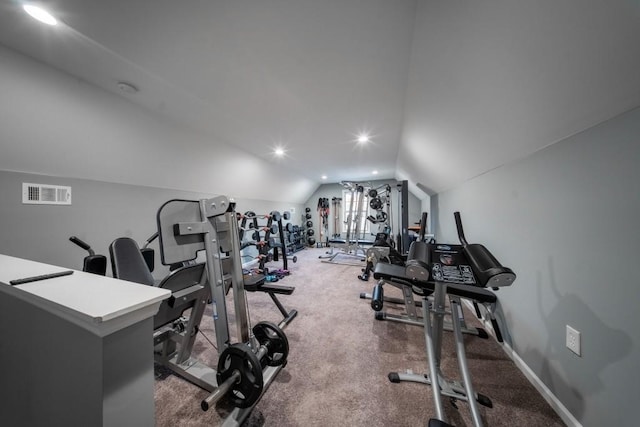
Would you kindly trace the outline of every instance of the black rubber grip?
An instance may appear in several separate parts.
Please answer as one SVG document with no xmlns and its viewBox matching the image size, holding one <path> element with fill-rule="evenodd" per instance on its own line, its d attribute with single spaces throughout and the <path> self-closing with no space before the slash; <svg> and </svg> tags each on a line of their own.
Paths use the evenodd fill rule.
<svg viewBox="0 0 640 427">
<path fill-rule="evenodd" d="M 467 241 L 464 232 L 462 224 L 461 217 L 459 212 L 454 212 L 454 217 L 458 234 L 459 239 L 463 246 L 467 246 Z"/>
<path fill-rule="evenodd" d="M 58 277 L 69 275 L 73 274 L 73 269 L 64 271 L 53 273 L 42 275 L 23 278 L 19 279 L 11 280 L 10 284 L 14 286 L 32 282 L 45 280 Z"/>
<path fill-rule="evenodd" d="M 475 301 L 473 301 L 473 305 L 475 310 L 476 317 L 479 319 L 483 318 L 482 317 L 479 307 L 478 303 Z"/>
<path fill-rule="evenodd" d="M 392 372 L 388 374 L 388 378 L 390 382 L 395 383 L 399 383 L 400 381 L 400 379 L 398 373 Z"/>
<path fill-rule="evenodd" d="M 423 212 L 421 217 L 420 224 L 419 237 L 419 241 L 424 241 L 425 236 L 427 229 L 427 224 L 428 212 Z"/>
<path fill-rule="evenodd" d="M 90 245 L 75 236 L 70 236 L 69 240 L 83 249 L 89 251 L 91 255 L 95 255 L 91 249 Z"/>
<path fill-rule="evenodd" d="M 488 333 L 482 328 L 476 328 L 478 335 L 479 338 L 486 339 L 489 337 Z"/>
<path fill-rule="evenodd" d="M 145 247 L 156 239 L 159 235 L 159 234 L 157 231 L 149 237 L 146 241 Z"/>
<path fill-rule="evenodd" d="M 383 306 L 383 302 L 384 296 L 383 286 L 380 284 L 376 284 L 373 289 L 372 293 L 372 297 L 371 306 L 373 310 L 377 312 L 382 310 Z"/>
</svg>

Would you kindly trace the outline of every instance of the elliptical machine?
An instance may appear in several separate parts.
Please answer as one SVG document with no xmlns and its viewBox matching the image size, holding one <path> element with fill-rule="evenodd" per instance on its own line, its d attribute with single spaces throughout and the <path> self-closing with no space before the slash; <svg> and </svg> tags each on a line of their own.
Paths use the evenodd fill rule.
<svg viewBox="0 0 640 427">
<path fill-rule="evenodd" d="M 422 292 L 422 303 L 424 331 L 429 368 L 429 374 L 398 373 L 393 372 L 388 375 L 391 382 L 411 381 L 431 385 L 437 418 L 430 420 L 429 426 L 447 426 L 442 400 L 442 395 L 448 396 L 453 402 L 459 400 L 468 402 L 474 426 L 481 427 L 482 423 L 477 402 L 487 407 L 493 407 L 489 397 L 476 392 L 473 388 L 467 362 L 459 314 L 462 310 L 459 299 L 464 298 L 483 303 L 495 300 L 495 295 L 485 288 L 497 288 L 511 285 L 517 276 L 511 269 L 502 266 L 486 247 L 478 244 L 468 244 L 465 237 L 459 212 L 455 212 L 454 216 L 457 228 L 460 244 L 451 244 L 415 242 L 405 267 L 381 263 L 376 266 L 374 277 L 378 279 L 408 283 Z M 441 369 L 442 340 L 445 316 L 450 316 L 453 328 L 458 363 L 462 381 L 446 379 Z M 446 298 L 450 296 L 450 310 L 446 306 Z"/>
</svg>

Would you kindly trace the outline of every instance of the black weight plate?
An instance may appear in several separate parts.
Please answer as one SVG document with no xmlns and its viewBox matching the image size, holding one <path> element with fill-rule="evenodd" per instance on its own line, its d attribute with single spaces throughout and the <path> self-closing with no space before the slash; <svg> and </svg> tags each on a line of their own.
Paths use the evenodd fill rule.
<svg viewBox="0 0 640 427">
<path fill-rule="evenodd" d="M 263 360 L 268 366 L 279 366 L 284 364 L 287 360 L 289 349 L 288 339 L 282 330 L 276 325 L 270 322 L 263 321 L 256 324 L 253 328 L 253 332 L 256 339 L 257 339 L 261 346 L 266 346 L 268 351 Z"/>
<path fill-rule="evenodd" d="M 219 385 L 231 377 L 234 371 L 240 372 L 240 380 L 232 386 L 226 397 L 235 407 L 242 408 L 246 408 L 250 407 L 258 401 L 264 387 L 262 367 L 258 359 L 249 346 L 243 343 L 237 343 L 226 348 L 222 353 L 218 361 L 217 372 L 216 378 Z"/>
<path fill-rule="evenodd" d="M 314 245 L 316 242 L 315 238 L 311 237 L 307 239 L 308 244 L 310 245 Z"/>
<path fill-rule="evenodd" d="M 379 210 L 382 209 L 383 203 L 382 205 L 382 200 L 379 198 L 374 198 L 372 199 L 371 199 L 369 204 L 371 208 L 375 210 Z"/>
</svg>

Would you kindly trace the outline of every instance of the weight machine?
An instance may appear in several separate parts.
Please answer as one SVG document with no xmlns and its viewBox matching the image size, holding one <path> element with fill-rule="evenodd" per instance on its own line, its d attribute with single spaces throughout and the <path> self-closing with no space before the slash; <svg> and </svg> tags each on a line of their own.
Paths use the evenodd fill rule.
<svg viewBox="0 0 640 427">
<path fill-rule="evenodd" d="M 453 404 L 458 400 L 468 402 L 474 426 L 481 427 L 482 423 L 477 403 L 492 408 L 492 403 L 489 397 L 475 392 L 471 382 L 462 334 L 460 297 L 483 303 L 495 300 L 495 295 L 486 289 L 512 285 L 516 277 L 512 270 L 501 265 L 497 260 L 484 246 L 477 244 L 468 244 L 465 237 L 459 212 L 455 212 L 454 216 L 461 244 L 440 244 L 418 241 L 414 242 L 405 266 L 377 263 L 373 277 L 389 282 L 404 283 L 418 290 L 422 295 L 423 324 L 429 368 L 429 374 L 420 375 L 411 373 L 389 373 L 390 382 L 410 381 L 431 385 L 437 418 L 431 420 L 429 425 L 447 426 L 442 400 L 442 395 L 448 396 Z M 445 315 L 450 316 L 453 330 L 459 368 L 463 381 L 448 380 L 444 375 L 441 368 L 442 339 Z M 383 297 L 380 293 L 374 299 L 380 303 Z M 447 296 L 450 301 L 450 309 L 445 308 Z"/>
<path fill-rule="evenodd" d="M 162 304 L 154 320 L 154 344 L 156 361 L 186 379 L 211 393 L 200 405 L 206 411 L 224 396 L 235 407 L 224 421 L 224 426 L 240 426 L 280 371 L 286 365 L 289 348 L 287 337 L 282 330 L 295 314 L 286 318 L 278 325 L 268 322 L 260 322 L 250 327 L 240 249 L 239 228 L 233 202 L 226 197 L 221 196 L 197 201 L 183 200 L 171 200 L 162 205 L 157 214 L 158 233 L 161 261 L 165 265 L 182 265 L 163 280 L 158 286 L 172 290 L 172 296 Z M 123 238 L 114 240 L 110 248 L 115 277 L 152 285 L 153 279 L 136 244 L 132 239 Z M 216 370 L 190 356 L 206 305 L 210 299 L 212 305 L 217 348 L 219 356 Z M 227 292 L 232 289 L 238 343 L 231 342 L 227 309 Z M 206 263 L 191 264 L 201 250 L 205 252 Z M 190 309 L 189 318 L 183 314 Z"/>
<path fill-rule="evenodd" d="M 349 204 L 349 209 L 344 222 L 347 226 L 346 237 L 344 240 L 337 238 L 333 238 L 328 241 L 331 247 L 330 251 L 325 255 L 318 256 L 323 262 L 337 264 L 354 265 L 360 265 L 352 263 L 335 261 L 339 255 L 356 257 L 362 260 L 365 256 L 365 250 L 361 244 L 364 240 L 360 239 L 362 218 L 361 218 L 365 197 L 365 186 L 361 183 L 344 181 L 340 183 L 351 192 L 351 198 Z M 334 249 L 340 249 L 336 253 Z M 338 231 L 334 230 L 335 234 Z"/>
</svg>

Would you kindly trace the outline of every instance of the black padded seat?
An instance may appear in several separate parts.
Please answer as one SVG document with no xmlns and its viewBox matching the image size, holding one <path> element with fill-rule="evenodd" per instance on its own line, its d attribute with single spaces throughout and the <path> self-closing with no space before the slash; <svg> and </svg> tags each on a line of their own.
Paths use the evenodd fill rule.
<svg viewBox="0 0 640 427">
<path fill-rule="evenodd" d="M 141 252 L 135 240 L 127 237 L 122 237 L 115 240 L 110 244 L 109 249 L 111 260 L 113 277 L 120 279 L 147 285 L 151 286 L 155 286 L 155 281 Z"/>
<path fill-rule="evenodd" d="M 179 319 L 186 310 L 193 307 L 199 301 L 207 301 L 210 291 L 206 279 L 204 262 L 186 266 L 176 269 L 163 279 L 157 286 L 170 290 L 172 294 L 170 298 L 162 302 L 157 313 L 154 317 L 154 330 L 158 328 Z M 145 285 L 155 286 L 155 281 L 143 256 L 136 242 L 132 238 L 124 237 L 113 241 L 109 248 L 112 263 L 113 277 Z"/>
<path fill-rule="evenodd" d="M 247 275 L 243 275 L 244 285 L 245 290 L 249 292 L 264 292 L 278 294 L 291 295 L 295 289 L 294 287 L 273 284 L 265 282 L 265 276 L 261 274 L 253 275 Z"/>
<path fill-rule="evenodd" d="M 206 263 L 199 263 L 197 264 L 185 266 L 173 271 L 160 282 L 159 287 L 171 290 L 173 295 L 165 302 L 161 304 L 157 314 L 154 317 L 154 329 L 157 329 L 180 318 L 187 309 L 191 308 L 199 301 L 206 302 L 209 298 L 211 288 L 207 285 L 205 269 Z"/>
</svg>

